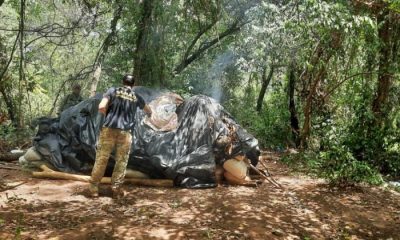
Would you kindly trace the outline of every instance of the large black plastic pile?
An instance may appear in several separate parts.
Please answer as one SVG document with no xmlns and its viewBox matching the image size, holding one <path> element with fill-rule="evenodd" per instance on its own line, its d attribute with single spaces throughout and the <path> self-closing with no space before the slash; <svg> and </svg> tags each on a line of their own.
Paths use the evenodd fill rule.
<svg viewBox="0 0 400 240">
<path fill-rule="evenodd" d="M 250 159 L 253 165 L 257 164 L 259 154 L 258 141 L 235 122 L 231 116 L 224 110 L 222 106 L 210 97 L 199 95 L 185 99 L 183 103 L 179 105 L 163 106 L 160 111 L 168 111 L 175 110 L 177 117 L 177 126 L 174 130 L 166 131 L 155 130 L 145 123 L 145 115 L 139 108 L 136 117 L 136 125 L 133 132 L 134 137 L 131 154 L 129 159 L 128 168 L 140 171 L 154 178 L 164 178 L 173 179 L 176 186 L 192 188 L 212 187 L 216 186 L 214 171 L 217 164 L 222 164 L 224 160 L 229 159 L 231 155 L 244 154 Z M 34 145 L 43 158 L 57 169 L 64 172 L 90 174 L 91 168 L 94 163 L 96 144 L 103 119 L 102 115 L 98 113 L 97 109 L 102 96 L 98 95 L 64 111 L 58 119 L 41 118 L 39 122 L 39 129 L 37 135 L 34 139 Z M 136 86 L 135 91 L 143 97 L 148 104 L 167 93 Z M 231 149 L 228 155 L 226 149 L 227 145 L 219 144 L 220 140 L 226 138 L 231 139 Z M 111 174 L 113 167 L 114 161 L 110 161 L 106 174 Z"/>
</svg>

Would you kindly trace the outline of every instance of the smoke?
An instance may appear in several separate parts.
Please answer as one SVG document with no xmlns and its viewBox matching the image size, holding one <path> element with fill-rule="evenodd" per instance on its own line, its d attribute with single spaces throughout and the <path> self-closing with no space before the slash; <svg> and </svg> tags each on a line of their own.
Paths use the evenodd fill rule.
<svg viewBox="0 0 400 240">
<path fill-rule="evenodd" d="M 207 74 L 207 79 L 211 84 L 211 85 L 207 92 L 213 98 L 218 102 L 222 102 L 221 101 L 223 97 L 223 86 L 226 81 L 226 70 L 229 66 L 235 62 L 235 57 L 233 53 L 234 52 L 229 51 L 222 54 L 217 56 L 217 57 L 212 64 L 210 69 Z"/>
</svg>

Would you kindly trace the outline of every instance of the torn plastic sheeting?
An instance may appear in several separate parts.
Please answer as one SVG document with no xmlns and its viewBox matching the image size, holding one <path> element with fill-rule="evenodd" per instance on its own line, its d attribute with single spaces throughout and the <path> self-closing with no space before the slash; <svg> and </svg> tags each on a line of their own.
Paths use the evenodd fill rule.
<svg viewBox="0 0 400 240">
<path fill-rule="evenodd" d="M 222 164 L 224 160 L 232 157 L 226 155 L 221 147 L 215 144 L 217 139 L 233 134 L 228 126 L 235 126 L 235 140 L 232 144 L 233 149 L 232 154 L 245 154 L 250 158 L 253 164 L 257 164 L 259 154 L 258 141 L 234 121 L 232 117 L 214 99 L 200 95 L 186 99 L 178 107 L 179 101 L 164 101 L 173 94 L 167 92 L 157 91 L 142 87 L 136 87 L 135 91 L 143 97 L 147 103 L 153 104 L 155 119 L 167 119 L 160 125 L 162 129 L 154 129 L 157 124 L 150 127 L 145 123 L 149 121 L 142 110 L 138 109 L 136 116 L 136 126 L 134 127 L 132 148 L 128 164 L 128 168 L 140 171 L 154 178 L 166 178 L 173 179 L 177 186 L 193 188 L 198 187 L 212 187 L 216 185 L 214 171 L 217 163 Z M 40 121 L 41 126 L 33 144 L 43 157 L 47 161 L 60 171 L 90 173 L 95 157 L 95 147 L 103 118 L 97 109 L 102 95 L 98 95 L 66 110 L 61 115 L 60 119 L 44 119 Z M 176 109 L 177 117 L 174 130 L 166 131 L 162 127 L 169 124 L 168 117 L 172 116 L 171 109 Z M 110 175 L 115 161 L 109 161 L 106 174 Z M 163 103 L 162 108 L 154 105 L 157 101 Z"/>
<path fill-rule="evenodd" d="M 171 131 L 176 129 L 178 122 L 176 111 L 177 106 L 181 104 L 183 101 L 182 97 L 176 94 L 172 93 L 168 93 L 160 96 L 156 99 L 150 102 L 149 106 L 154 113 L 150 118 L 146 117 L 144 121 L 146 125 L 150 126 L 153 130 L 158 131 Z"/>
</svg>

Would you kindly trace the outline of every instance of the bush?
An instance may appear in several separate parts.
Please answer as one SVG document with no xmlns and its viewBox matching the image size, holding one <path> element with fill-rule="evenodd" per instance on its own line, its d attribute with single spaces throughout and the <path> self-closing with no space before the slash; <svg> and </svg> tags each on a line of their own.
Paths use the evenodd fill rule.
<svg viewBox="0 0 400 240">
<path fill-rule="evenodd" d="M 289 123 L 289 113 L 287 110 L 286 98 L 281 98 L 279 94 L 270 94 L 267 98 L 260 113 L 256 111 L 254 101 L 244 101 L 240 98 L 232 99 L 224 104 L 226 108 L 236 119 L 240 124 L 258 139 L 261 147 L 271 149 L 278 151 L 285 149 L 287 145 L 291 145 L 291 133 Z"/>
<path fill-rule="evenodd" d="M 333 184 L 337 184 L 341 185 L 346 184 L 351 184 L 364 182 L 375 185 L 380 184 L 384 181 L 383 180 L 377 169 L 376 169 L 366 162 L 357 160 L 350 151 L 345 146 L 341 147 L 333 147 L 327 151 L 320 152 L 319 157 L 319 176 L 325 178 Z"/>
<path fill-rule="evenodd" d="M 31 138 L 34 134 L 33 130 L 28 128 L 18 129 L 15 127 L 10 123 L 6 124 L 0 124 L 0 152 L 7 152 L 11 150 L 19 147 L 23 145 L 27 145 L 31 142 Z"/>
<path fill-rule="evenodd" d="M 357 160 L 349 150 L 344 147 L 332 147 L 331 149 L 317 153 L 312 151 L 303 152 L 298 154 L 286 156 L 281 160 L 297 171 L 304 172 L 312 176 L 324 178 L 329 181 L 330 184 L 337 185 L 350 185 L 363 182 L 375 185 L 381 184 L 383 181 L 382 177 L 377 169 L 365 162 Z"/>
</svg>

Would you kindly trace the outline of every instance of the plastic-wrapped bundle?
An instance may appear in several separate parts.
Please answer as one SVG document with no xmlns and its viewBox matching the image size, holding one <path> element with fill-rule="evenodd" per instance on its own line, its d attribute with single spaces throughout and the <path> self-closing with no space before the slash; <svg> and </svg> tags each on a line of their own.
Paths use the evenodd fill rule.
<svg viewBox="0 0 400 240">
<path fill-rule="evenodd" d="M 223 165 L 224 159 L 229 159 L 236 154 L 246 155 L 252 162 L 253 166 L 257 164 L 259 154 L 258 141 L 237 124 L 221 105 L 211 98 L 201 95 L 196 96 L 183 100 L 174 93 L 157 91 L 142 87 L 136 87 L 135 91 L 142 96 L 154 111 L 152 119 L 148 119 L 139 108 L 136 117 L 136 125 L 133 131 L 134 138 L 128 168 L 140 171 L 153 178 L 164 178 L 173 179 L 177 186 L 193 188 L 217 186 L 214 172 L 217 163 Z M 64 111 L 59 119 L 41 119 L 38 133 L 34 141 L 34 145 L 43 158 L 60 171 L 90 173 L 95 158 L 97 137 L 103 121 L 102 115 L 98 113 L 97 108 L 102 96 L 98 95 Z M 231 149 L 228 155 L 225 149 L 226 145 L 217 144 L 219 139 L 231 138 L 230 145 Z M 106 174 L 110 174 L 115 161 L 110 161 Z"/>
</svg>

